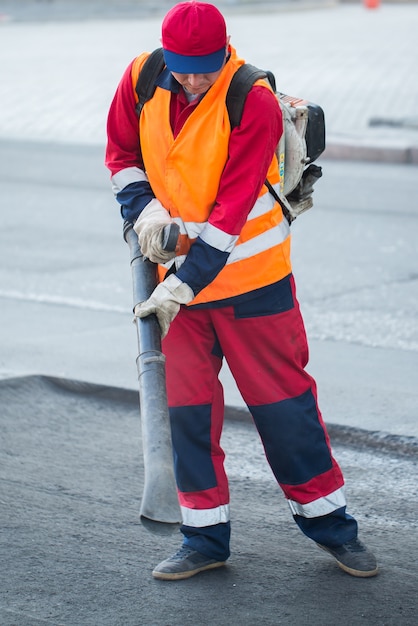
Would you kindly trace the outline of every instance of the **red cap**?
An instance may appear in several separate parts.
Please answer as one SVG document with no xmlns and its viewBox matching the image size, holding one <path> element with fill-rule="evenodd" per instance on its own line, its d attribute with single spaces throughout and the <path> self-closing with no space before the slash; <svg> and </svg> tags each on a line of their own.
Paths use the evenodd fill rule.
<svg viewBox="0 0 418 626">
<path fill-rule="evenodd" d="M 218 9 L 212 4 L 192 0 L 188 2 L 182 2 L 174 6 L 166 15 L 162 24 L 162 41 L 165 61 L 169 70 L 177 73 L 194 74 L 216 72 L 221 68 L 224 61 L 227 39 L 226 25 L 224 18 Z"/>
</svg>

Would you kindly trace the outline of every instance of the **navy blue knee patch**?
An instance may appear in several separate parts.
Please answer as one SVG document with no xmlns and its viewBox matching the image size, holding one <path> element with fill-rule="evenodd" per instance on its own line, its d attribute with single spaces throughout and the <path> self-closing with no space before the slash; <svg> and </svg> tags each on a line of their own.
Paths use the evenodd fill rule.
<svg viewBox="0 0 418 626">
<path fill-rule="evenodd" d="M 267 405 L 249 407 L 264 445 L 267 458 L 274 474 L 279 483 L 289 485 L 297 485 L 306 483 L 313 478 L 331 469 L 332 465 L 331 455 L 326 440 L 324 431 L 319 420 L 315 399 L 310 389 L 298 397 Z"/>
<path fill-rule="evenodd" d="M 216 487 L 217 483 L 211 455 L 211 405 L 194 405 L 196 406 L 172 407 L 169 411 L 170 415 L 174 456 L 174 463 L 177 486 L 181 492 L 191 492 L 202 491 Z"/>
</svg>

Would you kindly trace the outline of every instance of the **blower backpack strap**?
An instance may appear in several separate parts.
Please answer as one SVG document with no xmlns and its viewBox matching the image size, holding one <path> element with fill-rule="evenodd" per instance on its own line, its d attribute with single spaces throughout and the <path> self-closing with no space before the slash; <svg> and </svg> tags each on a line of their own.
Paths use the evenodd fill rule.
<svg viewBox="0 0 418 626">
<path fill-rule="evenodd" d="M 234 75 L 228 91 L 226 101 L 232 129 L 240 124 L 246 97 L 255 82 L 260 79 L 266 79 L 269 83 L 281 108 L 283 119 L 283 131 L 282 136 L 276 148 L 276 154 L 279 165 L 281 179 L 280 192 L 276 191 L 268 180 L 264 181 L 270 193 L 280 205 L 286 218 L 290 224 L 299 214 L 313 207 L 313 185 L 322 175 L 322 169 L 313 163 L 325 149 L 325 124 L 323 111 L 319 106 L 302 99 L 292 97 L 277 91 L 275 78 L 272 72 L 262 70 L 249 64 L 243 64 Z"/>
<path fill-rule="evenodd" d="M 241 121 L 244 106 L 246 98 L 253 85 L 257 80 L 269 78 L 267 72 L 249 64 L 243 64 L 234 75 L 229 86 L 226 98 L 226 104 L 229 116 L 231 126 L 231 130 L 238 126 Z"/>
<path fill-rule="evenodd" d="M 247 95 L 256 81 L 260 79 L 267 79 L 275 93 L 276 85 L 274 75 L 270 72 L 262 70 L 250 64 L 243 64 L 234 75 L 229 86 L 226 98 L 226 104 L 231 126 L 231 130 L 240 125 Z M 283 200 L 276 192 L 269 181 L 266 179 L 265 183 L 270 193 L 279 204 L 285 217 L 290 225 L 294 218 Z"/>
<path fill-rule="evenodd" d="M 144 64 L 141 71 L 136 84 L 135 90 L 138 97 L 138 102 L 135 110 L 139 118 L 139 116 L 145 103 L 153 97 L 156 87 L 155 82 L 165 67 L 165 63 L 162 48 L 158 48 L 152 52 Z"/>
</svg>

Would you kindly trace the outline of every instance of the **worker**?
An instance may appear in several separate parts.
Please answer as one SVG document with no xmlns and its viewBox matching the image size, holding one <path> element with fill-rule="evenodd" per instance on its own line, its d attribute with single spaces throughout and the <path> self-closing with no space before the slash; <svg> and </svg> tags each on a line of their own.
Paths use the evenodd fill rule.
<svg viewBox="0 0 418 626">
<path fill-rule="evenodd" d="M 334 557 L 341 569 L 356 577 L 371 577 L 378 572 L 375 557 L 359 539 L 357 522 L 346 510 L 343 474 L 332 453 L 329 438 L 318 405 L 316 383 L 307 372 L 308 344 L 297 298 L 290 254 L 291 229 L 280 205 L 266 187 L 266 178 L 276 190 L 281 184 L 275 149 L 283 130 L 281 109 L 268 83 L 257 80 L 247 96 L 240 124 L 231 130 L 225 98 L 232 78 L 244 61 L 231 44 L 224 17 L 214 5 L 194 0 L 175 4 L 163 18 L 161 38 L 165 68 L 157 78 L 154 96 L 145 104 L 137 121 L 135 84 L 149 53 L 143 53 L 129 64 L 117 88 L 108 116 L 106 162 L 123 219 L 133 224 L 143 255 L 158 265 L 159 283 L 147 301 L 136 307 L 135 314 L 141 318 L 156 313 L 161 329 L 178 496 L 182 514 L 182 544 L 177 552 L 154 567 L 154 578 L 177 581 L 224 565 L 230 555 L 230 499 L 223 452 L 220 443 L 224 414 L 224 398 L 219 373 L 225 358 L 260 435 L 270 467 L 287 500 L 292 516 L 302 532 Z M 174 222 L 181 228 L 177 250 L 167 252 L 162 245 L 163 229 Z"/>
</svg>

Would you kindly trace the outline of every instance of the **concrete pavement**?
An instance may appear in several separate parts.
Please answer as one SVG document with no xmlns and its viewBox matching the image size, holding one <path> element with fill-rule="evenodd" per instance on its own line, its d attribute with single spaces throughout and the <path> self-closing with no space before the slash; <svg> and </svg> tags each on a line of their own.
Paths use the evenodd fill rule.
<svg viewBox="0 0 418 626">
<path fill-rule="evenodd" d="M 368 10 L 361 4 L 333 4 L 326 6 L 313 3 L 266 3 L 250 14 L 250 5 L 224 2 L 225 13 L 232 42 L 246 59 L 255 64 L 275 71 L 279 88 L 286 93 L 304 97 L 321 105 L 326 112 L 328 156 L 332 158 L 360 158 L 393 162 L 418 162 L 418 83 L 415 79 L 417 52 L 418 4 L 382 4 L 378 10 Z M 0 137 L 96 144 L 104 144 L 106 113 L 116 85 L 127 63 L 142 50 L 151 50 L 159 45 L 161 15 L 144 15 L 149 3 L 69 3 L 74 13 L 71 20 L 43 21 L 18 21 L 26 15 L 14 7 L 14 3 L 4 2 L 0 6 L 3 19 L 0 23 L 1 102 Z M 29 1 L 26 6 L 44 7 L 43 12 L 53 14 L 53 7 L 68 6 L 66 2 L 36 3 Z M 87 7 L 102 5 L 101 19 Z"/>
</svg>

